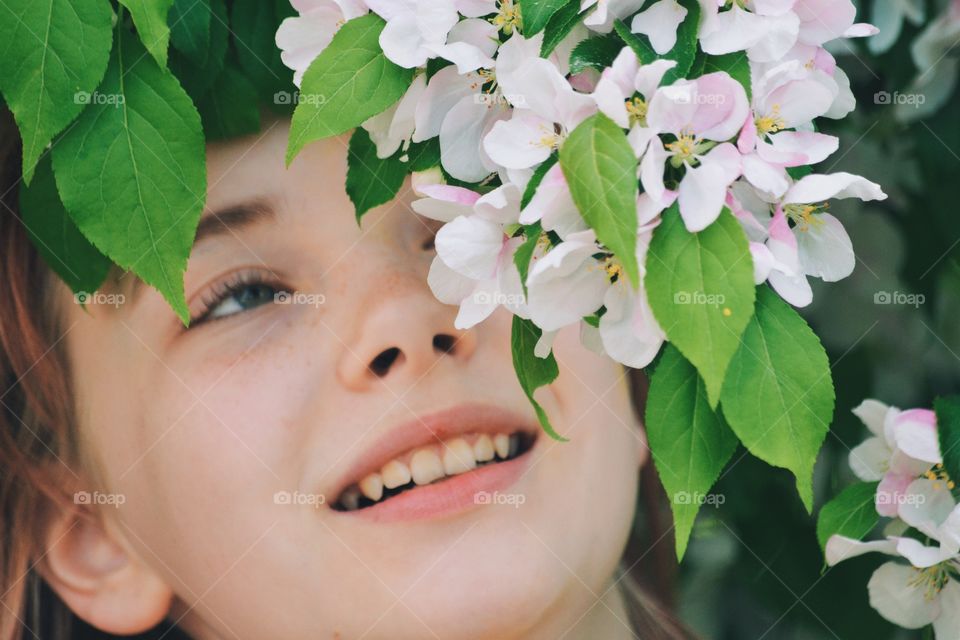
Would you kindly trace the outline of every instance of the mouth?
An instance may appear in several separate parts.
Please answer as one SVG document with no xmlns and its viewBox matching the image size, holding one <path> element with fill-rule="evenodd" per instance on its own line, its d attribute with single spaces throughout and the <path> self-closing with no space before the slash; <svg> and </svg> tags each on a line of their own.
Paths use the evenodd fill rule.
<svg viewBox="0 0 960 640">
<path fill-rule="evenodd" d="M 534 425 L 518 424 L 516 417 L 493 407 L 475 407 L 457 408 L 421 418 L 401 429 L 367 457 L 347 479 L 332 505 L 333 510 L 343 512 L 376 512 L 407 511 L 403 506 L 416 504 L 416 512 L 423 513 L 451 506 L 451 496 L 465 493 L 465 489 L 476 492 L 495 488 L 502 485 L 507 476 L 516 477 L 517 461 L 529 453 L 537 440 L 539 431 Z"/>
</svg>

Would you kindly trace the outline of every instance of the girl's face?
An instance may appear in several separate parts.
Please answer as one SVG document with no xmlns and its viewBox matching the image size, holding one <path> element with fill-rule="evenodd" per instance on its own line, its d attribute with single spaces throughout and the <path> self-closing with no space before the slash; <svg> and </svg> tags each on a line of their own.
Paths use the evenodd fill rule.
<svg viewBox="0 0 960 640">
<path fill-rule="evenodd" d="M 510 316 L 502 310 L 470 331 L 454 329 L 455 308 L 436 302 L 427 285 L 435 223 L 412 213 L 409 182 L 395 200 L 370 212 L 358 226 L 345 189 L 347 137 L 315 142 L 285 169 L 286 124 L 277 121 L 263 135 L 209 146 L 207 207 L 184 280 L 193 323 L 186 329 L 155 290 L 121 278 L 122 304 L 67 305 L 67 342 L 75 380 L 82 444 L 96 471 L 80 489 L 123 497 L 103 506 L 106 532 L 84 533 L 116 542 L 99 573 L 123 572 L 90 608 L 53 575 L 52 584 L 76 610 L 103 627 L 154 623 L 165 614 L 198 638 L 468 638 L 561 637 L 596 604 L 610 584 L 632 521 L 637 475 L 646 445 L 630 403 L 622 369 L 581 347 L 575 328 L 560 334 L 554 346 L 561 377 L 537 395 L 556 429 L 571 441 L 559 444 L 542 433 L 511 367 Z M 402 491 L 371 505 L 357 494 L 358 483 L 376 497 L 378 471 L 390 462 L 389 483 L 400 483 L 408 468 L 422 483 L 444 473 L 452 479 Z M 515 453 L 458 474 L 491 455 L 487 444 L 516 433 Z"/>
</svg>

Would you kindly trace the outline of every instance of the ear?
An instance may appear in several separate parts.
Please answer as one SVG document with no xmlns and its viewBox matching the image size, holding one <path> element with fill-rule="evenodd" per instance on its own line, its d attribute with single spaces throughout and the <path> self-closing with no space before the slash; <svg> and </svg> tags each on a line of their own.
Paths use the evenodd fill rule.
<svg viewBox="0 0 960 640">
<path fill-rule="evenodd" d="M 119 537 L 108 531 L 107 527 L 87 505 L 65 505 L 54 514 L 48 524 L 44 541 L 45 554 L 38 565 L 41 575 L 75 615 L 96 628 L 115 635 L 131 635 L 144 632 L 161 623 L 170 610 L 173 595 L 171 590 L 155 573 L 119 542 Z"/>
</svg>

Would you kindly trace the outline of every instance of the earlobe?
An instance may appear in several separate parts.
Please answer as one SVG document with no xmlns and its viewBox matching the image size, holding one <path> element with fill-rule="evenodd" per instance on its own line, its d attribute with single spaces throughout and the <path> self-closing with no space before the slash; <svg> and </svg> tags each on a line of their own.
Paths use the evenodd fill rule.
<svg viewBox="0 0 960 640">
<path fill-rule="evenodd" d="M 38 565 L 41 575 L 75 615 L 94 627 L 111 634 L 126 635 L 141 633 L 159 624 L 169 612 L 173 593 L 156 573 L 121 545 L 96 516 L 81 507 L 63 510 L 54 516 L 46 532 L 45 553 Z"/>
</svg>

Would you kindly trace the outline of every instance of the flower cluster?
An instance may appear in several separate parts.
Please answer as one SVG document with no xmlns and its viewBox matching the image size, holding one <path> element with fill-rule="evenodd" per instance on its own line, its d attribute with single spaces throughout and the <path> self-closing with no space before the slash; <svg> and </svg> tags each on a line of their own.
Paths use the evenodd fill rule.
<svg viewBox="0 0 960 640">
<path fill-rule="evenodd" d="M 873 435 L 851 451 L 849 461 L 854 474 L 869 485 L 862 485 L 873 499 L 869 505 L 856 506 L 844 504 L 845 523 L 859 519 L 858 509 L 865 509 L 870 529 L 875 527 L 879 516 L 891 518 L 884 528 L 884 539 L 865 542 L 854 536 L 835 533 L 826 540 L 825 551 L 826 561 L 831 566 L 849 558 L 876 551 L 907 561 L 888 561 L 874 572 L 868 586 L 871 605 L 889 621 L 906 628 L 921 628 L 932 624 L 937 638 L 950 639 L 960 637 L 960 510 L 955 494 L 956 485 L 945 468 L 940 448 L 937 414 L 927 409 L 902 410 L 868 399 L 854 410 Z"/>
<path fill-rule="evenodd" d="M 628 366 L 643 367 L 657 354 L 666 336 L 649 305 L 643 282 L 624 277 L 625 262 L 636 263 L 642 275 L 652 233 L 674 208 L 690 233 L 703 231 L 729 208 L 748 235 L 756 284 L 766 281 L 791 304 L 802 307 L 812 300 L 808 277 L 834 281 L 851 274 L 856 258 L 840 221 L 827 212 L 827 200 L 841 198 L 884 199 L 879 186 L 850 174 L 812 175 L 808 168 L 838 150 L 837 138 L 815 131 L 817 117 L 842 118 L 855 106 L 847 79 L 823 45 L 834 39 L 872 35 L 877 29 L 854 22 L 855 8 L 849 0 L 754 0 L 682 2 L 675 0 L 582 0 L 571 25 L 544 56 L 545 38 L 557 38 L 549 27 L 531 35 L 523 19 L 522 0 L 298 0 L 300 15 L 283 22 L 276 40 L 297 80 L 345 22 L 370 10 L 387 22 L 378 39 L 385 57 L 401 67 L 416 69 L 414 79 L 398 103 L 363 123 L 383 159 L 413 144 L 439 137 L 442 170 L 418 177 L 417 213 L 446 223 L 436 236 L 437 257 L 429 276 L 430 287 L 441 301 L 460 305 L 457 327 L 471 327 L 502 305 L 543 330 L 541 353 L 547 353 L 555 331 L 580 322 L 583 342 Z M 639 180 L 636 192 L 635 256 L 617 255 L 581 213 L 569 172 L 555 158 L 572 131 L 598 113 L 623 130 L 638 164 L 613 180 Z M 618 33 L 630 42 L 596 64 L 582 64 L 583 42 L 617 42 Z M 683 46 L 707 62 L 698 72 L 682 62 Z M 718 61 L 732 62 L 729 53 L 743 60 L 740 78 Z M 516 253 L 529 241 L 534 250 L 520 262 Z M 638 55 L 637 42 L 648 48 L 645 60 Z"/>
</svg>

